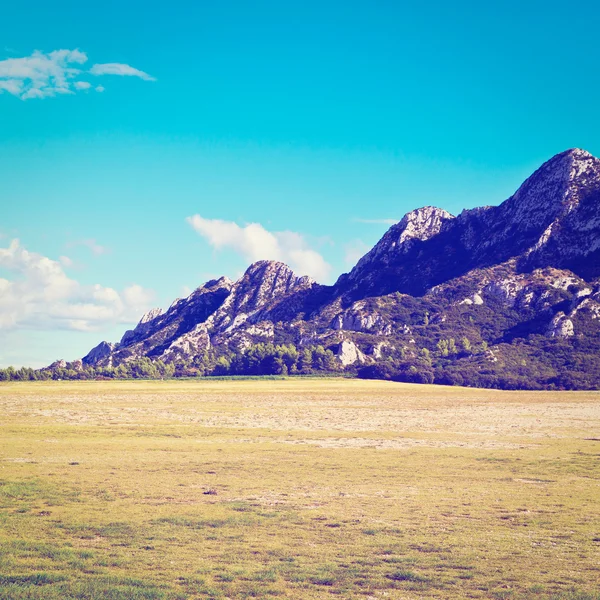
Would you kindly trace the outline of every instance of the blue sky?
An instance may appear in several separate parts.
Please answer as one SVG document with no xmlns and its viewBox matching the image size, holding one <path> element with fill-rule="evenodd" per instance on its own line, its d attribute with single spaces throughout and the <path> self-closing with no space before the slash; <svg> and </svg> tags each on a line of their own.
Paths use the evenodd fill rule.
<svg viewBox="0 0 600 600">
<path fill-rule="evenodd" d="M 255 258 L 279 258 L 330 283 L 381 237 L 390 223 L 410 210 L 430 203 L 456 213 L 464 208 L 502 202 L 541 163 L 564 149 L 577 146 L 600 155 L 598 48 L 596 28 L 600 7 L 590 1 L 569 12 L 559 2 L 430 2 L 424 5 L 398 2 L 62 2 L 58 5 L 35 1 L 4 6 L 0 31 L 0 180 L 0 365 L 44 365 L 59 357 L 74 360 L 103 338 L 116 342 L 148 306 L 165 306 L 214 275 L 238 276 Z"/>
</svg>

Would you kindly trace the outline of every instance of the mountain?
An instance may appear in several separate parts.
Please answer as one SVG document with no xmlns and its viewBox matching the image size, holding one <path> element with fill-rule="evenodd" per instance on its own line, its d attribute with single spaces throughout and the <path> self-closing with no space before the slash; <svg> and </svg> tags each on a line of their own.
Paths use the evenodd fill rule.
<svg viewBox="0 0 600 600">
<path fill-rule="evenodd" d="M 349 273 L 342 275 L 333 286 L 321 286 L 309 278 L 296 276 L 284 263 L 257 261 L 235 283 L 225 277 L 207 282 L 186 298 L 176 300 L 166 312 L 155 309 L 144 315 L 138 325 L 114 345 L 103 341 L 82 359 L 84 368 L 109 369 L 145 358 L 168 364 L 192 365 L 209 374 L 219 360 L 222 372 L 239 372 L 260 343 L 260 352 L 276 352 L 275 346 L 329 350 L 338 368 L 352 369 L 362 376 L 501 387 L 600 387 L 600 160 L 580 149 L 572 149 L 554 156 L 537 170 L 503 204 L 462 211 L 458 216 L 431 206 L 411 211 L 389 230 Z M 282 358 L 269 369 L 283 368 Z"/>
<path fill-rule="evenodd" d="M 165 314 L 159 309 L 153 309 L 144 315 L 134 330 L 127 331 L 116 346 L 103 341 L 83 358 L 83 365 L 113 365 L 143 356 L 171 360 L 196 356 L 216 346 L 227 345 L 242 349 L 263 338 L 273 336 L 274 325 L 261 318 L 262 313 L 284 298 L 292 297 L 302 291 L 311 289 L 317 284 L 308 277 L 297 277 L 286 264 L 270 261 L 259 261 L 250 266 L 241 279 L 234 283 L 225 277 L 205 283 L 184 299 L 175 300 Z"/>
<path fill-rule="evenodd" d="M 410 212 L 387 232 L 379 243 L 361 259 L 348 276 L 342 276 L 338 282 L 340 292 L 349 293 L 354 297 L 364 297 L 398 291 L 414 295 L 423 295 L 432 287 L 475 269 L 500 264 L 512 259 L 518 259 L 518 269 L 526 270 L 548 266 L 570 269 L 580 276 L 591 278 L 600 276 L 600 161 L 585 151 L 574 149 L 556 155 L 528 178 L 514 195 L 499 206 L 488 206 L 464 211 L 456 217 L 441 209 L 426 207 Z"/>
</svg>

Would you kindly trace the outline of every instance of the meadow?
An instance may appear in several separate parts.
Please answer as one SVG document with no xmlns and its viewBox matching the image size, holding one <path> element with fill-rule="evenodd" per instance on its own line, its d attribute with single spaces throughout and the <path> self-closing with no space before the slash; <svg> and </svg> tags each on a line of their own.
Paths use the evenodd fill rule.
<svg viewBox="0 0 600 600">
<path fill-rule="evenodd" d="M 7 383 L 0 385 L 0 599 L 104 599 L 113 600 L 219 598 L 353 598 L 376 599 L 455 598 L 600 600 L 600 392 L 510 392 L 340 379 L 290 379 L 273 381 L 134 381 Z"/>
</svg>

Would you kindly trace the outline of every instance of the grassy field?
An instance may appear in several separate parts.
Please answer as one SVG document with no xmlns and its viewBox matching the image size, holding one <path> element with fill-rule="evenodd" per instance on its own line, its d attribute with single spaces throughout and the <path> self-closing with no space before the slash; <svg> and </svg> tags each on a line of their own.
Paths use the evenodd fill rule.
<svg viewBox="0 0 600 600">
<path fill-rule="evenodd" d="M 0 385 L 0 599 L 18 599 L 351 598 L 380 599 L 445 598 L 600 599 L 600 394 L 592 392 L 506 392 L 340 379 L 336 380 L 16 383 Z"/>
</svg>

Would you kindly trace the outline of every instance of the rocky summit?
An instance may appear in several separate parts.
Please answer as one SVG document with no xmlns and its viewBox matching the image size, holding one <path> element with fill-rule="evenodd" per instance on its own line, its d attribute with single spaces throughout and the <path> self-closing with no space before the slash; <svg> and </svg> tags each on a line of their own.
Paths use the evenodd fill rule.
<svg viewBox="0 0 600 600">
<path fill-rule="evenodd" d="M 258 261 L 236 282 L 223 278 L 206 282 L 186 298 L 176 300 L 166 312 L 154 308 L 116 344 L 102 342 L 82 359 L 83 367 L 103 372 L 144 359 L 172 365 L 186 373 L 307 372 L 321 369 L 350 371 L 362 376 L 412 381 L 513 388 L 600 388 L 600 160 L 581 149 L 571 149 L 554 156 L 531 175 L 512 196 L 501 204 L 465 210 L 456 217 L 441 209 L 429 206 L 409 212 L 347 273 L 332 286 L 322 286 L 277 261 Z M 320 360 L 301 358 L 309 350 Z M 279 357 L 268 362 L 265 355 Z"/>
</svg>

